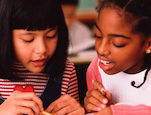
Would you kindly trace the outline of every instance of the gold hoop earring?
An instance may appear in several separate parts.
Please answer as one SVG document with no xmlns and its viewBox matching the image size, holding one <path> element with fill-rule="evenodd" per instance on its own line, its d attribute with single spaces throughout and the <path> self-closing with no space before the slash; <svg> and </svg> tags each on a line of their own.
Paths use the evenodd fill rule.
<svg viewBox="0 0 151 115">
<path fill-rule="evenodd" d="M 150 54 L 151 52 L 150 48 L 149 50 L 148 48 L 146 51 L 146 54 Z"/>
</svg>

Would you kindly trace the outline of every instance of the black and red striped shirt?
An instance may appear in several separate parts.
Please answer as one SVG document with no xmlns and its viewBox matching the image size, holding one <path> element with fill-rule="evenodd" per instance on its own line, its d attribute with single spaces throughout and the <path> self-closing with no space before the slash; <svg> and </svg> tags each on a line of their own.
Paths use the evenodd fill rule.
<svg viewBox="0 0 151 115">
<path fill-rule="evenodd" d="M 18 70 L 17 75 L 21 77 L 25 77 L 26 78 L 22 81 L 13 82 L 9 80 L 4 79 L 0 79 L 0 94 L 3 99 L 7 99 L 14 90 L 14 87 L 17 85 L 22 85 L 20 86 L 26 87 L 26 85 L 32 85 L 37 96 L 40 96 L 45 88 L 46 84 L 48 80 L 48 75 L 43 73 L 33 73 L 27 70 L 24 66 L 19 63 L 14 63 L 14 68 Z M 78 84 L 76 72 L 74 64 L 68 60 L 66 62 L 66 66 L 64 72 L 62 80 L 61 95 L 68 94 L 74 98 L 78 101 L 79 101 L 78 86 Z"/>
</svg>

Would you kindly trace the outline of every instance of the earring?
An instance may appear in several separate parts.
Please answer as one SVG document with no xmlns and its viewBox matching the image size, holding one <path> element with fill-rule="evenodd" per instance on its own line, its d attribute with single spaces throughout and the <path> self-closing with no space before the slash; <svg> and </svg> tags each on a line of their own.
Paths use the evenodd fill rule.
<svg viewBox="0 0 151 115">
<path fill-rule="evenodd" d="M 146 51 L 146 54 L 150 54 L 151 52 L 150 48 L 149 50 L 148 48 Z"/>
</svg>

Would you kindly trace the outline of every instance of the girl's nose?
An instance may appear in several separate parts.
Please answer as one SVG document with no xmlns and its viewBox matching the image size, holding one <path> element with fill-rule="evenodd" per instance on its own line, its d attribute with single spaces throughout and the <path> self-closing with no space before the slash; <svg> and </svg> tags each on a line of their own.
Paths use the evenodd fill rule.
<svg viewBox="0 0 151 115">
<path fill-rule="evenodd" d="M 99 42 L 97 47 L 97 51 L 99 54 L 100 55 L 105 56 L 110 54 L 110 52 L 109 45 L 107 41 L 102 41 L 100 42 Z"/>
<path fill-rule="evenodd" d="M 37 54 L 44 54 L 46 52 L 47 48 L 46 44 L 44 40 L 45 39 L 41 39 L 37 41 L 35 51 Z"/>
</svg>

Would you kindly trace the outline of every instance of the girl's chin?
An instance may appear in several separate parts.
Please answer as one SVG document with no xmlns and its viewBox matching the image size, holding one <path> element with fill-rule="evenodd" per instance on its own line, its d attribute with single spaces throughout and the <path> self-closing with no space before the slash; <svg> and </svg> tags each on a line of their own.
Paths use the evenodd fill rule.
<svg viewBox="0 0 151 115">
<path fill-rule="evenodd" d="M 35 73 L 39 73 L 43 72 L 44 68 L 45 67 L 40 67 L 42 68 L 28 68 L 30 69 L 26 68 L 31 72 Z"/>
<path fill-rule="evenodd" d="M 103 70 L 106 74 L 113 75 L 117 73 L 119 72 L 109 71 L 105 71 Z"/>
</svg>

